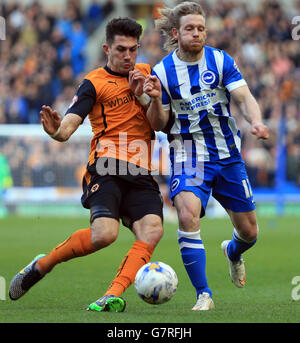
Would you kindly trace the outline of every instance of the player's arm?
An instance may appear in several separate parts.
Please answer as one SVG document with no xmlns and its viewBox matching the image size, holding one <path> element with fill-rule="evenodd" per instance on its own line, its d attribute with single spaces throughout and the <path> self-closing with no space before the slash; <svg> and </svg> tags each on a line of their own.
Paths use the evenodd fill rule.
<svg viewBox="0 0 300 343">
<path fill-rule="evenodd" d="M 251 133 L 259 139 L 267 139 L 269 135 L 267 127 L 263 124 L 261 112 L 259 106 L 257 102 L 251 93 L 238 67 L 233 58 L 223 51 L 224 58 L 223 71 L 223 83 L 233 98 L 239 106 L 242 114 L 247 121 L 252 125 Z"/>
<path fill-rule="evenodd" d="M 54 110 L 49 106 L 43 105 L 40 113 L 42 126 L 43 124 L 44 131 L 54 139 L 61 142 L 67 141 L 70 137 L 77 129 L 83 120 L 77 114 L 69 113 L 61 120 L 59 115 L 56 110 Z"/>
<path fill-rule="evenodd" d="M 153 130 L 158 131 L 163 130 L 166 126 L 169 120 L 169 111 L 165 111 L 162 104 L 162 91 L 160 82 L 158 78 L 154 75 L 148 75 L 145 80 L 144 85 L 144 93 L 151 97 L 151 102 L 148 108 L 147 113 L 147 117 Z"/>
<path fill-rule="evenodd" d="M 258 104 L 254 97 L 250 91 L 247 85 L 245 85 L 232 90 L 230 94 L 232 97 L 239 106 L 243 116 L 250 123 L 252 127 L 250 132 L 259 139 L 266 139 L 269 137 L 268 126 L 264 125 L 262 119 L 262 115 Z"/>
<path fill-rule="evenodd" d="M 90 80 L 84 79 L 77 91 L 73 99 L 72 103 L 68 109 L 63 119 L 59 115 L 56 110 L 54 110 L 49 106 L 43 106 L 40 112 L 42 126 L 43 124 L 44 131 L 54 139 L 61 142 L 67 141 L 70 137 L 78 128 L 85 118 L 91 111 L 96 101 L 96 91 L 94 86 Z"/>
</svg>

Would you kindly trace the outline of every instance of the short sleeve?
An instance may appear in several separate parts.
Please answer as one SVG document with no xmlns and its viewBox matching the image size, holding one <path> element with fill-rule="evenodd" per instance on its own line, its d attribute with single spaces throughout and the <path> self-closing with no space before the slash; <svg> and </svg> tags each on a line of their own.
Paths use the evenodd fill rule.
<svg viewBox="0 0 300 343">
<path fill-rule="evenodd" d="M 91 112 L 94 105 L 96 101 L 96 92 L 95 88 L 93 84 L 90 80 L 86 79 L 85 78 L 78 88 L 75 96 L 74 96 L 72 101 L 67 111 L 66 110 L 66 114 L 71 113 L 77 114 L 78 115 L 84 120 L 87 115 Z"/>
<path fill-rule="evenodd" d="M 230 92 L 239 87 L 246 85 L 246 82 L 243 77 L 234 59 L 229 55 L 225 52 L 223 51 L 224 56 L 223 71 L 223 84 L 227 89 Z"/>
</svg>

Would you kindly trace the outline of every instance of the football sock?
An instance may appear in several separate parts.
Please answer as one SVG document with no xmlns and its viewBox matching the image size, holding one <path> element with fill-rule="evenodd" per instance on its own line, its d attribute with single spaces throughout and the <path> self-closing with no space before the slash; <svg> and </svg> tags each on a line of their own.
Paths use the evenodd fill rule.
<svg viewBox="0 0 300 343">
<path fill-rule="evenodd" d="M 154 246 L 148 244 L 142 241 L 136 241 L 132 246 L 123 260 L 114 279 L 104 295 L 113 295 L 118 297 L 134 282 L 137 271 L 145 264 L 149 262 L 154 250 Z"/>
<path fill-rule="evenodd" d="M 55 265 L 62 262 L 67 261 L 73 258 L 87 255 L 96 251 L 97 249 L 94 248 L 91 241 L 91 228 L 82 229 L 75 232 L 66 240 L 60 244 L 55 248 L 48 254 L 37 261 L 37 264 L 40 270 L 46 273 L 50 272 Z"/>
<path fill-rule="evenodd" d="M 257 240 L 256 238 L 252 241 L 248 241 L 242 238 L 241 238 L 236 229 L 234 229 L 233 232 L 233 237 L 231 241 L 229 243 L 227 247 L 227 254 L 228 256 L 231 261 L 236 262 L 240 260 L 241 258 L 241 254 L 250 248 L 255 244 Z"/>
<path fill-rule="evenodd" d="M 212 292 L 208 286 L 205 269 L 206 269 L 206 256 L 204 246 L 200 236 L 200 230 L 196 232 L 185 232 L 178 229 L 178 241 L 180 249 L 182 260 L 188 275 L 192 283 L 195 288 L 197 293 L 197 298 L 200 293 L 208 292 L 212 298 Z"/>
</svg>

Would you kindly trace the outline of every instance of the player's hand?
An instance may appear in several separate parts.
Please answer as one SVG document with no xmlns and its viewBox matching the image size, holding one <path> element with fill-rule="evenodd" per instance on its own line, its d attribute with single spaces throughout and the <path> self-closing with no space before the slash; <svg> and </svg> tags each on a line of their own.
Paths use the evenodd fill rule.
<svg viewBox="0 0 300 343">
<path fill-rule="evenodd" d="M 252 126 L 251 133 L 257 137 L 257 139 L 268 139 L 269 135 L 269 132 L 268 127 L 263 124 L 264 123 L 258 122 L 260 123 L 253 123 Z"/>
<path fill-rule="evenodd" d="M 154 75 L 148 75 L 145 80 L 144 84 L 143 91 L 152 98 L 157 98 L 161 97 L 161 85 L 159 79 Z"/>
<path fill-rule="evenodd" d="M 41 122 L 46 133 L 50 135 L 52 135 L 57 132 L 58 128 L 59 128 L 61 123 L 61 119 L 56 110 L 52 110 L 50 106 L 47 106 L 43 105 L 41 110 L 40 112 L 41 118 Z"/>
<path fill-rule="evenodd" d="M 137 96 L 141 96 L 143 93 L 143 87 L 145 79 L 145 77 L 140 70 L 134 70 L 129 72 L 129 85 L 133 93 Z"/>
</svg>

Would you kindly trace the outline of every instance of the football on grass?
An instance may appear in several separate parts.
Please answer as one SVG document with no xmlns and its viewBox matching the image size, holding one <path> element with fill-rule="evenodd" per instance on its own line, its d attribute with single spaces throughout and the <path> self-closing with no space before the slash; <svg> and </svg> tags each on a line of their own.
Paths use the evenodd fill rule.
<svg viewBox="0 0 300 343">
<path fill-rule="evenodd" d="M 173 297 L 176 292 L 178 283 L 178 279 L 176 274 L 174 270 L 169 265 L 162 262 L 149 262 L 139 269 L 136 275 L 134 285 L 137 293 L 141 299 L 150 304 L 160 304 L 164 303 L 168 301 Z"/>
</svg>

